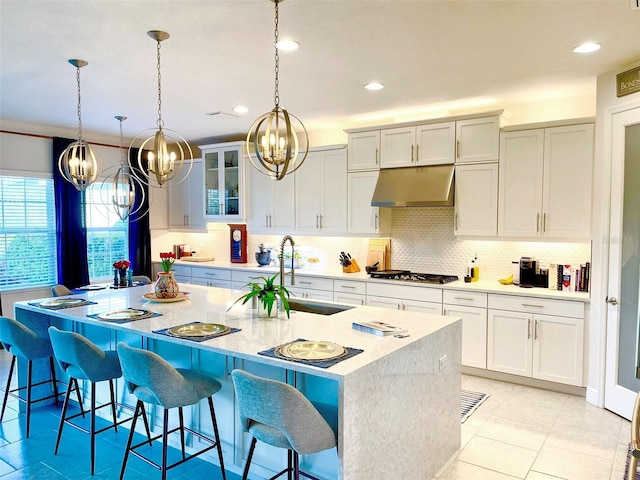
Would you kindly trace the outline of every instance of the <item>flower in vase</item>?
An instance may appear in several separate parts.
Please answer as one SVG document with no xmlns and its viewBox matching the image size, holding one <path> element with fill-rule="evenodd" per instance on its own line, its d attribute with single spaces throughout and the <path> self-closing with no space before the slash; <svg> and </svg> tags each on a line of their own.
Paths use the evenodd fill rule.
<svg viewBox="0 0 640 480">
<path fill-rule="evenodd" d="M 176 256 L 174 253 L 170 252 L 165 252 L 167 253 L 160 253 L 160 255 L 162 266 L 164 272 L 167 273 L 170 271 L 175 260 Z"/>
<path fill-rule="evenodd" d="M 113 267 L 119 270 L 125 270 L 129 268 L 130 266 L 130 262 L 126 260 L 120 260 L 113 263 Z"/>
</svg>

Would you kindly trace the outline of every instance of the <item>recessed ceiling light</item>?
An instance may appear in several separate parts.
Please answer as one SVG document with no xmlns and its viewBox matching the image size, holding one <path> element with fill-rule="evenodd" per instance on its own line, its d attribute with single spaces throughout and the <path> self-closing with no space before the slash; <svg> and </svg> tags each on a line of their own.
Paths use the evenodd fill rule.
<svg viewBox="0 0 640 480">
<path fill-rule="evenodd" d="M 364 88 L 368 90 L 379 90 L 384 88 L 384 85 L 380 83 L 374 82 L 372 82 L 365 85 Z"/>
<path fill-rule="evenodd" d="M 287 51 L 293 51 L 298 49 L 300 45 L 298 42 L 291 40 L 281 40 L 276 43 L 276 47 L 280 50 Z"/>
<path fill-rule="evenodd" d="M 594 52 L 600 49 L 601 48 L 601 44 L 596 43 L 592 42 L 588 42 L 580 45 L 574 48 L 573 51 L 575 53 L 589 53 Z"/>
<path fill-rule="evenodd" d="M 240 105 L 235 107 L 234 106 L 233 111 L 236 113 L 240 114 L 244 114 L 248 112 L 248 108 L 244 106 Z"/>
</svg>

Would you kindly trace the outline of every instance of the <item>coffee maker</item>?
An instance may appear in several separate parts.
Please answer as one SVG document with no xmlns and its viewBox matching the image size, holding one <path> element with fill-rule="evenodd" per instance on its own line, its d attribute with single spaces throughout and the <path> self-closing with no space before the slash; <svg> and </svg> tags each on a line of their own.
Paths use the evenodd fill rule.
<svg viewBox="0 0 640 480">
<path fill-rule="evenodd" d="M 520 257 L 520 265 L 519 286 L 525 288 L 531 288 L 535 286 L 537 282 L 536 273 L 537 275 L 537 262 L 531 257 Z"/>
</svg>

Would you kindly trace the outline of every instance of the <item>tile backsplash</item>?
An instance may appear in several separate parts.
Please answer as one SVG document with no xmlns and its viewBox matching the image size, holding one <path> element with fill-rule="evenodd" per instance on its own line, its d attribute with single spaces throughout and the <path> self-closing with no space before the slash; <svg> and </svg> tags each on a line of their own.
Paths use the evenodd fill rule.
<svg viewBox="0 0 640 480">
<path fill-rule="evenodd" d="M 453 207 L 437 207 L 432 208 L 396 208 L 392 210 L 391 255 L 391 267 L 398 269 L 408 269 L 415 272 L 449 274 L 463 276 L 467 263 L 476 255 L 482 279 L 496 279 L 510 274 L 512 261 L 524 256 L 534 257 L 541 266 L 556 263 L 579 265 L 591 260 L 591 242 L 569 242 L 482 240 L 456 238 L 453 233 Z M 208 233 L 169 232 L 165 230 L 152 231 L 152 250 L 155 261 L 160 251 L 171 251 L 173 244 L 186 243 L 200 256 L 212 256 L 219 261 L 229 261 L 229 228 L 225 223 L 209 224 Z M 358 262 L 363 270 L 366 262 L 368 238 L 354 237 L 327 237 L 305 236 L 293 234 L 297 247 L 307 254 L 318 257 L 322 269 L 340 269 L 338 258 L 341 251 L 349 252 Z M 283 235 L 255 235 L 248 233 L 248 263 L 255 263 L 254 256 L 260 242 L 279 247 Z"/>
</svg>

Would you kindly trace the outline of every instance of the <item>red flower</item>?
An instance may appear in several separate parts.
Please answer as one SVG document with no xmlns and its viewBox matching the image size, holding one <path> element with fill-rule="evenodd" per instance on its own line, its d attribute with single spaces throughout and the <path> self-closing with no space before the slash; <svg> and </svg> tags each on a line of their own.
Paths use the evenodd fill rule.
<svg viewBox="0 0 640 480">
<path fill-rule="evenodd" d="M 130 262 L 126 260 L 120 260 L 113 263 L 113 267 L 117 269 L 126 269 L 130 267 Z"/>
<path fill-rule="evenodd" d="M 173 252 L 162 252 L 158 255 L 160 255 L 162 266 L 164 272 L 167 273 L 170 271 L 173 264 L 175 260 L 176 256 Z"/>
</svg>

